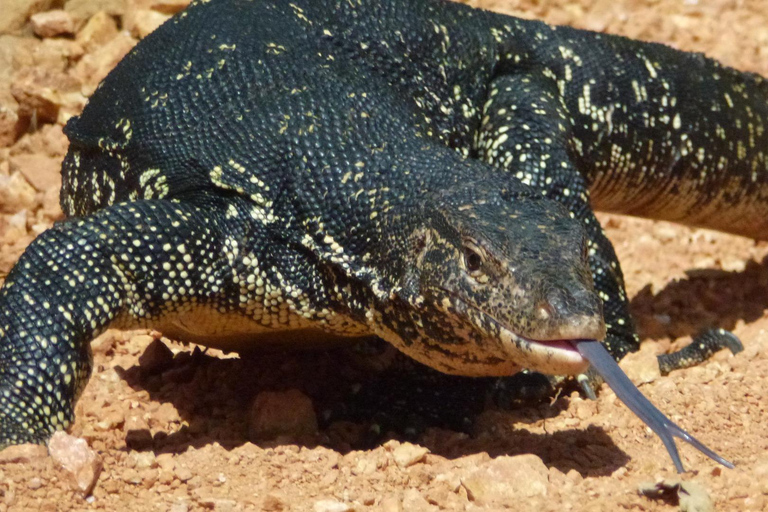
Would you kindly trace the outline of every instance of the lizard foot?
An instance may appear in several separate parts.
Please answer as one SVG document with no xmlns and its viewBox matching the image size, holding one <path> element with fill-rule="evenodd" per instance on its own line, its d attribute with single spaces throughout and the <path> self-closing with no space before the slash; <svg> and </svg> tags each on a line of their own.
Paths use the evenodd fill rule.
<svg viewBox="0 0 768 512">
<path fill-rule="evenodd" d="M 695 337 L 691 344 L 673 353 L 658 356 L 659 367 L 662 375 L 666 375 L 674 370 L 686 368 L 697 365 L 707 360 L 715 353 L 722 349 L 727 348 L 734 354 L 741 352 L 744 348 L 740 340 L 732 333 L 726 330 L 717 328 L 707 330 Z"/>
</svg>

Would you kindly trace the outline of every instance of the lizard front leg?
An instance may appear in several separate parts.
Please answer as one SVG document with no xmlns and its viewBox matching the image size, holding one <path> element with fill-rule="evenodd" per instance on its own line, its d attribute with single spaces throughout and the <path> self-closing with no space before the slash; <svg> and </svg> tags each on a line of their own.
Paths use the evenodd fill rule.
<svg viewBox="0 0 768 512">
<path fill-rule="evenodd" d="M 110 326 L 126 328 L 148 326 L 191 304 L 216 303 L 224 286 L 222 277 L 231 272 L 223 243 L 215 233 L 223 218 L 212 208 L 200 208 L 168 201 L 154 200 L 112 206 L 85 218 L 67 220 L 46 231 L 29 246 L 10 273 L 0 293 L 0 447 L 25 442 L 43 442 L 56 430 L 67 428 L 74 419 L 74 405 L 87 382 L 91 369 L 90 340 Z"/>
</svg>

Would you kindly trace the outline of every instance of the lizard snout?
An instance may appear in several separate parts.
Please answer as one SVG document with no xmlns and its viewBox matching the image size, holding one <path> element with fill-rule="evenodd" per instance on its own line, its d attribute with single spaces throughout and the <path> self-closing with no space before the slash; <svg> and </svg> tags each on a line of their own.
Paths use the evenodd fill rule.
<svg viewBox="0 0 768 512">
<path fill-rule="evenodd" d="M 535 314 L 539 321 L 537 329 L 535 324 L 531 337 L 538 340 L 589 339 L 604 339 L 606 329 L 603 319 L 601 302 L 594 292 L 582 287 L 575 286 L 569 288 L 551 289 L 535 306 Z"/>
</svg>

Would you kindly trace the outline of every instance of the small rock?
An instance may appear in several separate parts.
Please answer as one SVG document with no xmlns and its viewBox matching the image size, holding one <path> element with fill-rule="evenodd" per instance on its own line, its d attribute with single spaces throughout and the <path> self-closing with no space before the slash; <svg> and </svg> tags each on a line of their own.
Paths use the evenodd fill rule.
<svg viewBox="0 0 768 512">
<path fill-rule="evenodd" d="M 74 69 L 73 74 L 83 85 L 83 93 L 89 95 L 93 93 L 97 86 L 123 57 L 133 48 L 137 42 L 127 31 L 121 31 L 105 45 L 99 46 L 93 51 L 82 58 L 77 64 Z"/>
<path fill-rule="evenodd" d="M 47 156 L 40 154 L 23 154 L 10 157 L 9 161 L 11 170 L 20 172 L 33 187 L 38 191 L 45 191 L 52 188 L 59 189 L 61 185 L 61 159 Z"/>
<path fill-rule="evenodd" d="M 198 503 L 201 505 L 203 509 L 209 509 L 217 511 L 225 512 L 229 512 L 237 509 L 238 505 L 238 502 L 234 500 L 222 498 L 207 497 L 199 499 Z"/>
<path fill-rule="evenodd" d="M 163 470 L 168 471 L 173 471 L 175 467 L 175 462 L 174 455 L 170 453 L 163 453 L 156 456 L 156 462 L 158 466 Z"/>
<path fill-rule="evenodd" d="M 155 30 L 171 16 L 154 10 L 146 9 L 130 10 L 125 17 L 124 22 L 124 28 L 130 32 L 136 38 L 141 39 L 145 37 Z"/>
<path fill-rule="evenodd" d="M 312 435 L 316 433 L 318 428 L 317 420 L 311 399 L 299 391 L 294 389 L 283 392 L 262 392 L 255 399 L 249 415 L 249 437 L 253 442 L 274 439 L 280 436 L 295 436 Z"/>
<path fill-rule="evenodd" d="M 6 217 L 5 221 L 4 232 L 0 238 L 0 242 L 9 243 L 14 240 L 25 238 L 28 234 L 27 230 L 28 210 L 22 210 L 17 213 Z"/>
<path fill-rule="evenodd" d="M 0 175 L 0 212 L 7 213 L 14 213 L 23 210 L 28 210 L 33 208 L 37 202 L 35 189 L 29 183 L 22 174 L 17 172 L 7 176 Z"/>
<path fill-rule="evenodd" d="M 289 510 L 289 507 L 285 500 L 280 496 L 272 493 L 266 495 L 262 501 L 261 505 L 260 510 L 264 512 L 280 512 L 285 510 Z"/>
<path fill-rule="evenodd" d="M 62 71 L 51 70 L 41 67 L 24 68 L 16 73 L 11 84 L 11 91 L 19 106 L 19 115 L 35 117 L 39 123 L 54 123 L 58 120 L 59 110 L 63 107 L 70 109 L 81 108 L 84 103 L 84 98 L 80 90 L 81 86 L 80 82 Z"/>
<path fill-rule="evenodd" d="M 12 145 L 17 139 L 21 132 L 20 119 L 17 110 L 19 105 L 12 97 L 4 100 L 0 98 L 0 147 L 4 147 Z"/>
<path fill-rule="evenodd" d="M 671 479 L 665 479 L 658 482 L 645 483 L 638 485 L 638 493 L 651 499 L 669 501 L 679 504 L 680 512 L 714 512 L 714 504 L 705 487 L 700 483 L 693 481 L 684 482 L 673 478 Z"/>
<path fill-rule="evenodd" d="M 721 261 L 721 267 L 723 271 L 737 273 L 745 272 L 749 259 L 739 258 L 734 258 L 728 258 Z"/>
<path fill-rule="evenodd" d="M 162 403 L 155 412 L 153 412 L 151 420 L 159 424 L 165 425 L 181 421 L 181 419 L 177 409 L 170 403 Z"/>
<path fill-rule="evenodd" d="M 6 34 L 14 32 L 22 28 L 31 15 L 35 13 L 44 11 L 50 8 L 54 0 L 3 0 L 2 5 L 2 15 L 0 15 L 0 34 Z"/>
<path fill-rule="evenodd" d="M 138 359 L 141 369 L 149 375 L 157 374 L 168 368 L 171 364 L 173 360 L 173 353 L 160 339 L 154 339 L 147 347 Z"/>
<path fill-rule="evenodd" d="M 179 466 L 175 468 L 174 473 L 175 477 L 181 482 L 185 482 L 191 479 L 194 475 L 192 471 L 187 467 L 183 466 Z"/>
<path fill-rule="evenodd" d="M 627 375 L 632 381 L 636 385 L 652 382 L 661 376 L 656 352 L 648 345 L 641 345 L 640 351 L 629 353 L 620 361 L 619 366 Z"/>
<path fill-rule="evenodd" d="M 405 442 L 392 450 L 393 459 L 400 468 L 405 468 L 413 465 L 423 460 L 430 450 L 424 447 Z"/>
<path fill-rule="evenodd" d="M 401 501 L 398 497 L 393 495 L 389 495 L 382 498 L 379 506 L 379 510 L 383 512 L 403 512 L 403 507 Z"/>
<path fill-rule="evenodd" d="M 127 483 L 134 485 L 139 485 L 142 481 L 141 476 L 137 470 L 133 468 L 126 468 L 122 474 L 122 480 Z"/>
<path fill-rule="evenodd" d="M 337 501 L 333 500 L 321 500 L 314 503 L 313 510 L 315 512 L 354 512 L 354 508 L 351 506 L 342 502 Z"/>
<path fill-rule="evenodd" d="M 90 449 L 86 441 L 68 434 L 62 431 L 56 431 L 48 442 L 48 449 L 53 460 L 62 466 L 70 474 L 70 481 L 74 489 L 80 491 L 85 497 L 91 493 L 102 469 L 102 463 L 96 452 Z"/>
<path fill-rule="evenodd" d="M 150 9 L 169 15 L 173 15 L 181 11 L 186 8 L 189 4 L 191 0 L 153 0 L 150 5 Z"/>
<path fill-rule="evenodd" d="M 153 452 L 150 451 L 146 452 L 136 452 L 132 453 L 132 458 L 134 459 L 136 470 L 142 470 L 154 467 L 156 465 L 155 456 Z"/>
<path fill-rule="evenodd" d="M 32 28 L 36 35 L 43 38 L 49 38 L 61 35 L 73 35 L 75 27 L 74 20 L 68 12 L 59 9 L 52 10 L 35 14 L 30 17 Z"/>
<path fill-rule="evenodd" d="M 91 52 L 97 48 L 105 44 L 112 39 L 118 34 L 118 29 L 117 24 L 113 18 L 104 11 L 100 11 L 92 16 L 81 30 L 77 33 L 76 40 L 83 48 L 87 52 Z"/>
<path fill-rule="evenodd" d="M 27 464 L 34 460 L 44 458 L 48 456 L 48 452 L 45 446 L 36 444 L 25 444 L 9 446 L 0 452 L 0 463 L 18 463 Z"/>
<path fill-rule="evenodd" d="M 418 490 L 412 488 L 405 491 L 403 497 L 402 506 L 405 511 L 412 512 L 436 512 L 440 509 L 437 506 L 430 504 Z"/>
<path fill-rule="evenodd" d="M 512 457 L 502 456 L 485 463 L 462 480 L 462 484 L 466 490 L 469 499 L 480 505 L 499 505 L 513 503 L 518 500 L 539 496 L 548 496 L 548 470 L 540 458 L 531 454 L 526 454 Z"/>
<path fill-rule="evenodd" d="M 76 23 L 83 23 L 99 12 L 104 12 L 112 16 L 120 16 L 124 15 L 126 8 L 126 0 L 67 0 L 63 8 L 72 16 Z"/>
<path fill-rule="evenodd" d="M 679 494 L 680 502 L 680 512 L 715 512 L 714 503 L 704 485 L 695 481 L 681 482 Z"/>
<path fill-rule="evenodd" d="M 59 157 L 59 164 L 67 152 L 69 145 L 69 140 L 63 132 L 63 127 L 58 125 L 49 125 L 42 128 L 37 134 L 41 137 L 42 143 L 42 150 L 47 156 L 54 157 Z"/>
<path fill-rule="evenodd" d="M 664 222 L 657 222 L 653 224 L 652 231 L 656 238 L 663 242 L 668 242 L 680 236 L 680 228 Z"/>
<path fill-rule="evenodd" d="M 189 504 L 185 501 L 179 501 L 175 503 L 170 507 L 169 512 L 188 512 L 189 508 Z"/>
<path fill-rule="evenodd" d="M 91 349 L 94 354 L 99 354 L 103 355 L 109 353 L 119 343 L 125 341 L 121 331 L 114 329 L 109 329 L 95 339 L 91 343 Z"/>
</svg>

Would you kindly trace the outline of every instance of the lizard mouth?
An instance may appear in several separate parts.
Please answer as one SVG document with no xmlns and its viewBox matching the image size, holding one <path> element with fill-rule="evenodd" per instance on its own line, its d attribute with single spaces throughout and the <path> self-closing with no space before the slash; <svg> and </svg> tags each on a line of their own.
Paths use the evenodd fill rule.
<svg viewBox="0 0 768 512">
<path fill-rule="evenodd" d="M 522 336 L 511 331 L 491 317 L 486 315 L 491 321 L 495 322 L 499 330 L 499 335 L 504 351 L 512 357 L 519 358 L 522 366 L 528 369 L 551 375 L 577 375 L 586 371 L 590 363 L 585 357 L 581 355 L 572 343 L 578 339 L 536 340 Z"/>
<path fill-rule="evenodd" d="M 499 341 L 503 352 L 507 358 L 516 363 L 519 367 L 552 375 L 577 375 L 586 371 L 590 363 L 576 348 L 572 342 L 579 341 L 580 337 L 546 340 L 539 340 L 526 337 L 516 333 L 494 317 L 451 291 L 443 289 L 460 305 L 480 316 L 482 320 L 475 325 L 491 324 L 493 329 L 482 329 L 491 334 L 492 330 Z"/>
</svg>

